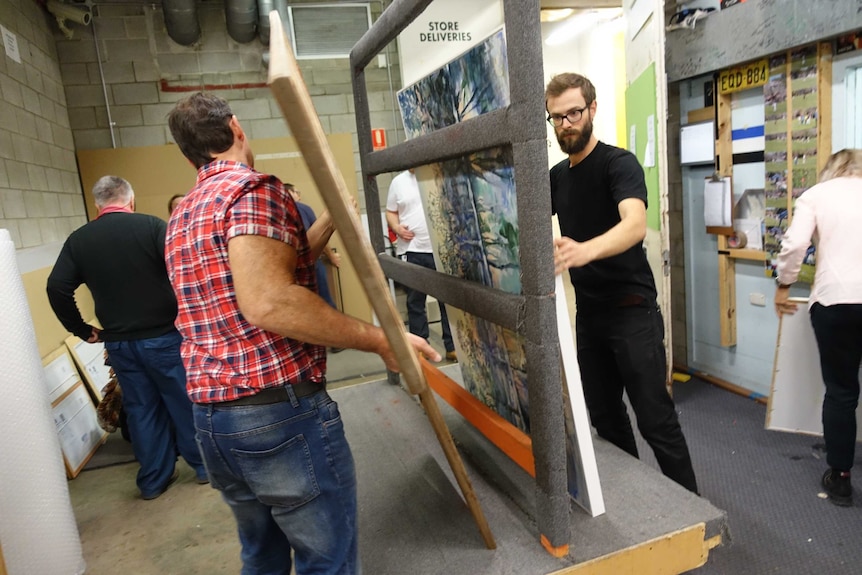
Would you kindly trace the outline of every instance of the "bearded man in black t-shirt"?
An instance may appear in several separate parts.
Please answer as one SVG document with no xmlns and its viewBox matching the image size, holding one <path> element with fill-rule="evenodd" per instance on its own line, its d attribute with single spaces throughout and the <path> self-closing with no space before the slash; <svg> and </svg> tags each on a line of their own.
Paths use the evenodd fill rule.
<svg viewBox="0 0 862 575">
<path fill-rule="evenodd" d="M 576 326 L 578 355 L 585 396 L 592 423 L 599 435 L 637 458 L 638 452 L 631 424 L 621 393 L 625 390 L 636 416 L 639 431 L 652 449 L 664 474 L 692 492 L 698 493 L 695 474 L 673 402 L 666 388 L 666 363 L 663 320 L 656 299 L 655 283 L 642 246 L 646 233 L 647 192 L 642 169 L 633 153 L 599 142 L 592 132 L 592 120 L 596 111 L 595 88 L 586 77 L 567 72 L 553 77 L 545 89 L 546 109 L 561 148 L 569 156 L 550 170 L 553 213 L 557 213 L 562 237 L 555 241 L 555 273 L 569 272 L 577 300 Z"/>
</svg>

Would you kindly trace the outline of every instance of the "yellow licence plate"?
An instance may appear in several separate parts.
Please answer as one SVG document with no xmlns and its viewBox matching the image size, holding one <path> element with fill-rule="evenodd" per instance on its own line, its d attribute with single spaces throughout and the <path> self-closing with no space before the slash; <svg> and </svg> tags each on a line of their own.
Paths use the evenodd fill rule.
<svg viewBox="0 0 862 575">
<path fill-rule="evenodd" d="M 768 79 L 768 59 L 764 59 L 749 64 L 721 71 L 719 75 L 718 85 L 720 93 L 725 94 L 748 89 L 764 85 Z"/>
</svg>

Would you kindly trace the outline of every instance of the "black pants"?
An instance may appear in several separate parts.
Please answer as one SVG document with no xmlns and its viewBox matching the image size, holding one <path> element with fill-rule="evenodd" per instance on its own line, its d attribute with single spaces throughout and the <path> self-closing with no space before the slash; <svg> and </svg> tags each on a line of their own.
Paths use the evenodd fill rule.
<svg viewBox="0 0 862 575">
<path fill-rule="evenodd" d="M 426 309 L 426 294 L 417 290 L 405 287 L 406 291 L 406 305 L 408 313 L 408 325 L 410 333 L 420 336 L 427 340 L 429 336 L 429 330 Z M 447 352 L 455 351 L 454 344 L 445 307 L 442 302 L 438 302 L 440 313 L 443 343 Z M 406 261 L 429 269 L 436 270 L 433 253 L 406 252 Z"/>
<path fill-rule="evenodd" d="M 674 404 L 666 389 L 666 359 L 663 341 L 664 329 L 661 314 L 655 303 L 606 309 L 599 313 L 577 313 L 576 320 L 578 356 L 586 401 L 592 424 L 596 428 L 598 435 L 637 458 L 638 452 L 630 420 L 622 396 L 625 389 L 635 414 L 639 431 L 652 449 L 663 473 L 692 492 L 697 492 L 697 485 L 687 445 L 680 426 Z"/>
<path fill-rule="evenodd" d="M 822 411 L 823 428 L 829 466 L 840 471 L 849 471 L 853 465 L 857 431 L 856 412 L 860 391 L 859 375 L 862 358 L 862 304 L 841 304 L 825 306 L 815 303 L 809 312 L 819 350 L 822 376 L 825 386 L 825 393 Z"/>
</svg>

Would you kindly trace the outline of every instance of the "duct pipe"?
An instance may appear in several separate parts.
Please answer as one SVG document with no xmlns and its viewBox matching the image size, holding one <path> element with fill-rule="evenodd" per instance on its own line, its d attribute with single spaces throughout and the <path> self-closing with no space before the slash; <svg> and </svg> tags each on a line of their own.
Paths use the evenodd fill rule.
<svg viewBox="0 0 862 575">
<path fill-rule="evenodd" d="M 259 15 L 258 28 L 260 40 L 265 45 L 269 45 L 270 33 L 269 14 L 272 10 L 276 10 L 279 14 L 280 20 L 287 31 L 288 28 L 288 13 L 287 0 L 258 0 L 258 11 Z M 265 65 L 268 65 L 268 53 L 266 59 Z"/>
<path fill-rule="evenodd" d="M 196 0 L 163 0 L 163 9 L 166 28 L 169 37 L 180 45 L 189 46 L 197 42 L 200 37 L 201 33 L 196 11 Z"/>
<path fill-rule="evenodd" d="M 258 14 L 258 9 L 257 0 L 225 0 L 225 8 L 227 29 L 230 36 L 236 41 L 242 43 L 250 42 L 254 38 L 256 33 Z"/>
</svg>

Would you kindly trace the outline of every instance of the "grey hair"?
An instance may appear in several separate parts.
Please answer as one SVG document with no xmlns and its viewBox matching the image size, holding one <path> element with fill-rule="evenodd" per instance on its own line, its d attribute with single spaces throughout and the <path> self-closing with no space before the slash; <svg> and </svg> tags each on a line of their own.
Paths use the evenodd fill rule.
<svg viewBox="0 0 862 575">
<path fill-rule="evenodd" d="M 92 191 L 96 206 L 100 208 L 110 205 L 124 205 L 130 202 L 134 196 L 134 192 L 129 182 L 120 177 L 108 175 L 99 179 L 94 186 Z"/>
<path fill-rule="evenodd" d="M 857 149 L 847 148 L 833 154 L 829 159 L 819 176 L 819 181 L 821 182 L 840 177 L 862 177 L 862 149 Z"/>
</svg>

